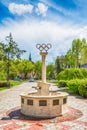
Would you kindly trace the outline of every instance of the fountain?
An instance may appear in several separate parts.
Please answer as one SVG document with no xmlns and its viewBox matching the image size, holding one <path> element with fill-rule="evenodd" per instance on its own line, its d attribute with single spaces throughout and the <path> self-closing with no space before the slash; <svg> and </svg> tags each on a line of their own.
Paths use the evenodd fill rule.
<svg viewBox="0 0 87 130">
<path fill-rule="evenodd" d="M 36 48 L 40 50 L 40 54 L 42 58 L 42 81 L 37 83 L 37 91 L 32 93 L 30 92 L 26 92 L 22 94 L 21 95 L 21 113 L 27 116 L 35 117 L 36 118 L 51 118 L 59 116 L 65 114 L 67 111 L 68 113 L 67 104 L 67 100 L 68 94 L 63 92 L 51 91 L 49 91 L 49 86 L 50 88 L 51 84 L 46 82 L 46 64 L 45 66 L 46 55 L 48 54 L 48 50 L 51 48 L 51 44 L 38 44 L 37 43 Z"/>
</svg>

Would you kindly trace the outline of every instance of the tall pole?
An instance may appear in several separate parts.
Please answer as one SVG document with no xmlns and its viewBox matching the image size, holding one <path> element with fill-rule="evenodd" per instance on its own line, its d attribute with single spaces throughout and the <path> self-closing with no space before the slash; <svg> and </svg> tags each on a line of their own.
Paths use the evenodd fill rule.
<svg viewBox="0 0 87 130">
<path fill-rule="evenodd" d="M 40 52 L 40 54 L 42 57 L 42 82 L 45 83 L 46 83 L 46 55 L 49 53 L 45 52 Z"/>
</svg>

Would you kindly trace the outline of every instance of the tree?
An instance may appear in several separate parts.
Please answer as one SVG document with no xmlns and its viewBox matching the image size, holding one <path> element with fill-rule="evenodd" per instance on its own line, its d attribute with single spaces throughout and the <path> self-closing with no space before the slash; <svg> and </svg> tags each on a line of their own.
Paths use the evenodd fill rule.
<svg viewBox="0 0 87 130">
<path fill-rule="evenodd" d="M 35 73 L 37 79 L 41 79 L 42 71 L 42 65 L 41 61 L 36 61 L 34 69 Z"/>
<path fill-rule="evenodd" d="M 82 39 L 82 44 L 81 57 L 81 64 L 83 64 L 87 63 L 87 43 L 85 38 Z"/>
<path fill-rule="evenodd" d="M 12 60 L 10 63 L 10 76 L 8 76 L 12 79 L 14 79 L 14 77 L 18 77 L 19 76 L 18 63 L 17 65 L 15 61 L 17 60 Z"/>
<path fill-rule="evenodd" d="M 66 68 L 75 68 L 76 66 L 76 62 L 75 53 L 74 55 L 71 49 L 69 49 L 66 54 L 65 56 L 65 60 Z"/>
<path fill-rule="evenodd" d="M 74 39 L 72 42 L 72 52 L 76 59 L 76 67 L 79 67 L 79 63 L 80 65 L 79 61 L 80 55 L 81 55 L 82 43 L 80 39 Z"/>
<path fill-rule="evenodd" d="M 2 60 L 0 60 L 0 80 L 6 80 L 6 74 L 5 70 L 6 70 L 5 62 Z"/>
<path fill-rule="evenodd" d="M 2 60 L 4 55 L 3 46 L 3 42 L 0 42 L 0 60 Z"/>
<path fill-rule="evenodd" d="M 83 47 L 87 46 L 87 42 L 85 38 L 83 38 L 82 41 L 82 47 Z"/>
<path fill-rule="evenodd" d="M 24 59 L 23 61 L 22 59 L 18 65 L 18 68 L 20 75 L 23 74 L 24 74 L 25 80 L 26 78 L 29 72 L 30 73 L 33 69 L 34 71 L 34 65 L 31 61 Z"/>
<path fill-rule="evenodd" d="M 57 56 L 56 60 L 55 61 L 55 75 L 61 72 L 65 67 L 65 56 Z"/>
<path fill-rule="evenodd" d="M 71 47 L 64 56 L 57 56 L 55 63 L 56 74 L 57 73 L 59 73 L 62 69 L 69 68 L 73 68 L 80 67 L 81 64 L 87 63 L 87 43 L 85 38 L 84 37 L 81 41 L 78 37 L 78 39 L 74 39 L 72 42 L 72 46 Z"/>
<path fill-rule="evenodd" d="M 57 57 L 55 63 L 55 69 L 57 75 L 61 70 L 60 61 L 60 60 L 58 56 Z"/>
<path fill-rule="evenodd" d="M 4 44 L 6 43 L 0 43 L 0 51 L 1 49 L 3 53 L 2 54 L 2 58 L 6 61 L 7 67 L 7 77 L 8 85 L 10 85 L 9 79 L 10 71 L 10 63 L 13 59 L 18 58 L 20 58 L 21 54 L 22 54 L 26 51 L 24 50 L 20 50 L 17 43 L 13 40 L 12 34 L 10 32 L 9 36 L 6 37 L 6 42 L 8 43 Z"/>
<path fill-rule="evenodd" d="M 47 75 L 48 79 L 53 79 L 54 77 L 54 66 L 52 62 L 51 64 L 48 64 L 47 67 L 46 71 L 47 69 Z"/>
</svg>

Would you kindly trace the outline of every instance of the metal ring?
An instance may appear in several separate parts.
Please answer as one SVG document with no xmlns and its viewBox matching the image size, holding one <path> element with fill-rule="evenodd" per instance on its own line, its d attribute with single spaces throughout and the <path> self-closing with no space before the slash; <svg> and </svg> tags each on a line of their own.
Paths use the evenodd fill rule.
<svg viewBox="0 0 87 130">
<path fill-rule="evenodd" d="M 43 49 L 45 49 L 46 45 L 44 42 L 42 45 Z"/>
<path fill-rule="evenodd" d="M 39 48 L 39 49 L 42 53 L 43 49 L 42 44 Z"/>
<path fill-rule="evenodd" d="M 49 49 L 53 47 L 52 46 L 49 42 L 47 45 Z"/>
<path fill-rule="evenodd" d="M 46 52 L 50 49 L 46 46 L 45 49 Z"/>
<path fill-rule="evenodd" d="M 36 48 L 39 49 L 40 48 L 40 44 L 36 44 Z"/>
<path fill-rule="evenodd" d="M 52 46 L 49 42 L 48 44 L 42 43 L 44 44 L 36 44 L 36 48 L 40 50 L 41 52 L 44 51 L 42 52 L 46 51 L 47 52 Z"/>
</svg>

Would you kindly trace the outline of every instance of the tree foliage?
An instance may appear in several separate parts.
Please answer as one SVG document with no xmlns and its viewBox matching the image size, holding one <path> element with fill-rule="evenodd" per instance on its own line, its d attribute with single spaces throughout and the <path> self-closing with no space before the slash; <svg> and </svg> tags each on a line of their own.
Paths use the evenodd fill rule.
<svg viewBox="0 0 87 130">
<path fill-rule="evenodd" d="M 25 60 L 21 60 L 17 66 L 20 74 L 20 76 L 23 72 L 24 74 L 25 80 L 28 74 L 29 73 L 34 69 L 34 65 L 31 61 L 24 59 Z"/>
<path fill-rule="evenodd" d="M 10 69 L 11 63 L 13 59 L 18 58 L 20 58 L 21 54 L 24 54 L 22 53 L 26 51 L 25 50 L 21 50 L 18 46 L 18 44 L 14 41 L 11 33 L 10 32 L 9 36 L 6 37 L 6 43 L 0 42 L 0 59 L 5 60 L 5 61 L 7 68 L 7 80 L 9 83 Z"/>
<path fill-rule="evenodd" d="M 42 65 L 41 61 L 36 61 L 34 68 L 34 71 L 37 79 L 41 79 L 42 71 Z"/>
<path fill-rule="evenodd" d="M 52 63 L 50 64 L 48 64 L 46 69 L 47 71 L 47 78 L 49 79 L 53 79 L 54 77 L 54 64 Z"/>
<path fill-rule="evenodd" d="M 83 64 L 87 63 L 87 42 L 85 38 L 82 39 L 82 44 L 81 57 L 81 64 Z"/>
<path fill-rule="evenodd" d="M 78 37 L 78 39 L 74 39 L 72 42 L 72 46 L 71 47 L 67 52 L 65 55 L 65 60 L 63 60 L 64 64 L 63 62 L 65 68 L 78 68 L 82 65 L 81 64 L 87 63 L 87 43 L 85 38 L 84 37 L 81 41 Z"/>
<path fill-rule="evenodd" d="M 79 61 L 81 54 L 82 45 L 82 41 L 79 39 L 74 39 L 72 42 L 72 53 L 75 58 L 75 62 L 74 60 L 76 67 L 79 67 L 79 63 L 80 65 Z"/>
</svg>

